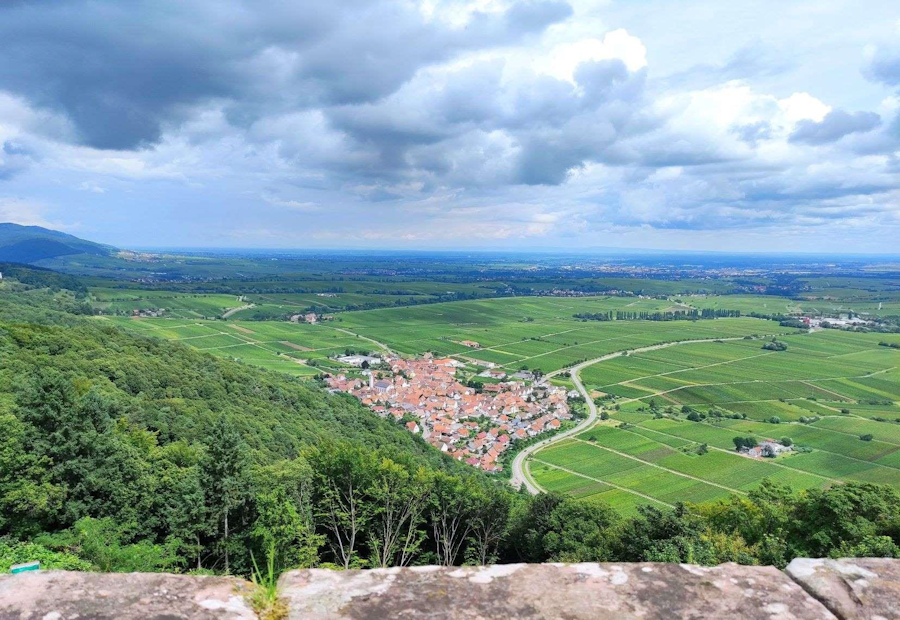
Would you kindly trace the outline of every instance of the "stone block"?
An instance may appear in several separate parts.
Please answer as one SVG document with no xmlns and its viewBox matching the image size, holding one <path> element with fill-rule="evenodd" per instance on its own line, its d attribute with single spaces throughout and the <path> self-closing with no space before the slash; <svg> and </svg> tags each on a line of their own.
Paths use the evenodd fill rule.
<svg viewBox="0 0 900 620">
<path fill-rule="evenodd" d="M 453 619 L 552 618 L 607 620 L 705 618 L 784 620 L 835 620 L 831 612 L 775 567 L 750 567 L 728 564 L 712 567 L 649 563 L 629 564 L 583 564 L 505 565 L 457 568 L 418 567 L 339 572 L 323 570 L 302 570 L 283 574 L 278 586 L 288 606 L 290 619 L 443 618 Z"/>
<path fill-rule="evenodd" d="M 900 619 L 900 560 L 877 558 L 839 559 L 798 559 L 791 561 L 785 572 L 842 620 L 866 619 L 871 620 Z"/>
<path fill-rule="evenodd" d="M 56 571 L 43 571 L 12 575 L 0 575 L 0 620 L 255 620 L 256 615 L 244 597 L 252 585 L 239 579 L 222 577 L 191 576 L 149 573 L 109 574 Z"/>
</svg>

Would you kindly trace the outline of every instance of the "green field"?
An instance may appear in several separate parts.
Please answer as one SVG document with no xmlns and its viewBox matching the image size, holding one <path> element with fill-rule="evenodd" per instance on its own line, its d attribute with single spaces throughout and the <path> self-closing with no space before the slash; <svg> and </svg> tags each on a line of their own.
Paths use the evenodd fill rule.
<svg viewBox="0 0 900 620">
<path fill-rule="evenodd" d="M 324 370 L 338 369 L 339 364 L 328 359 L 330 355 L 341 354 L 347 350 L 367 350 L 375 348 L 373 344 L 325 324 L 321 325 L 296 324 L 285 322 L 234 321 L 187 321 L 180 319 L 152 318 L 99 317 L 98 319 L 149 336 L 173 340 L 210 353 L 298 376 L 312 376 Z"/>
<path fill-rule="evenodd" d="M 585 368 L 581 375 L 586 388 L 617 396 L 608 402 L 611 419 L 565 441 L 537 452 L 529 464 L 531 474 L 543 488 L 567 492 L 570 486 L 591 497 L 606 492 L 603 487 L 586 487 L 583 483 L 615 485 L 618 491 L 667 503 L 702 500 L 750 490 L 766 478 L 799 489 L 827 486 L 853 480 L 900 486 L 900 351 L 877 345 L 882 341 L 899 342 L 900 335 L 824 331 L 780 337 L 789 349 L 776 352 L 763 350 L 758 339 L 680 345 L 609 360 Z M 752 459 L 735 453 L 733 439 L 736 435 L 776 440 L 787 436 L 804 451 L 771 459 Z M 703 421 L 689 421 L 681 409 L 686 406 L 707 416 Z M 698 454 L 699 446 L 706 444 L 708 453 Z M 634 426 L 618 429 L 620 422 Z"/>
<path fill-rule="evenodd" d="M 657 312 L 674 307 L 670 300 L 620 297 L 597 297 L 571 298 L 527 297 L 455 302 L 405 308 L 392 308 L 340 314 L 341 325 L 386 344 L 402 353 L 419 354 L 429 351 L 487 361 L 513 369 L 525 367 L 549 372 L 612 352 L 679 340 L 731 338 L 754 334 L 780 334 L 795 331 L 770 321 L 748 318 L 689 321 L 584 321 L 573 318 L 574 314 L 603 312 L 613 310 Z M 474 340 L 483 347 L 475 351 L 455 344 L 462 340 Z"/>
<path fill-rule="evenodd" d="M 165 308 L 167 318 L 214 319 L 230 309 L 249 304 L 253 307 L 232 313 L 231 320 L 281 322 L 291 314 L 313 308 L 322 313 L 336 312 L 340 326 L 383 343 L 400 353 L 419 354 L 427 351 L 498 364 L 511 370 L 526 367 L 547 373 L 612 352 L 679 340 L 733 338 L 754 334 L 783 334 L 793 332 L 772 322 L 749 318 L 690 321 L 582 321 L 573 315 L 611 311 L 658 312 L 689 308 L 738 310 L 743 313 L 786 314 L 817 310 L 810 302 L 782 297 L 754 295 L 688 295 L 659 298 L 628 296 L 562 297 L 509 297 L 433 303 L 443 295 L 491 296 L 507 285 L 497 281 L 480 282 L 389 281 L 374 279 L 373 278 L 223 281 L 206 285 L 206 289 L 242 290 L 242 296 L 214 293 L 198 293 L 134 288 L 91 287 L 92 302 L 106 314 L 129 314 L 134 310 Z M 684 377 L 674 374 L 623 384 L 629 370 L 625 366 L 621 379 L 610 373 L 617 394 L 634 399 L 662 387 L 675 388 Z M 730 396 L 711 389 L 686 390 L 682 395 L 696 403 L 758 399 L 760 393 L 753 386 L 732 386 Z M 866 392 L 892 399 L 890 387 L 880 386 L 880 377 L 863 377 L 836 390 L 853 400 L 865 400 Z M 765 393 L 770 398 L 790 398 L 799 394 L 827 399 L 830 392 L 804 386 L 783 392 L 784 384 Z M 659 360 L 646 354 L 636 362 L 660 375 L 684 361 L 662 356 Z M 482 344 L 481 350 L 471 350 L 456 343 L 472 339 Z M 718 361 L 711 348 L 695 352 L 709 357 L 710 363 Z M 849 361 L 865 363 L 863 358 Z"/>
<path fill-rule="evenodd" d="M 421 354 L 428 351 L 443 355 L 453 355 L 462 360 L 491 362 L 512 370 L 525 367 L 550 372 L 612 352 L 672 341 L 695 339 L 739 338 L 749 334 L 778 334 L 795 331 L 771 321 L 749 318 L 739 318 L 693 321 L 586 321 L 575 319 L 573 314 L 617 310 L 654 312 L 673 307 L 673 302 L 667 300 L 624 297 L 586 297 L 582 298 L 522 297 L 451 302 L 338 313 L 336 320 L 317 325 L 292 324 L 285 321 L 241 321 L 246 314 L 259 311 L 263 306 L 236 313 L 227 322 L 202 320 L 187 321 L 176 318 L 135 319 L 128 317 L 110 317 L 106 319 L 124 327 L 165 338 L 178 340 L 213 353 L 228 355 L 253 363 L 261 363 L 258 352 L 252 347 L 237 346 L 250 342 L 260 348 L 293 358 L 322 359 L 347 348 L 370 349 L 376 346 L 363 338 L 370 338 L 404 354 Z M 266 361 L 297 375 L 305 373 L 293 360 Z M 283 340 L 312 351 L 286 350 L 277 346 Z M 479 349 L 472 349 L 457 343 L 464 340 L 475 340 L 483 346 Z M 183 295 L 184 299 L 194 301 L 195 296 Z M 241 332 L 228 325 L 248 330 Z"/>
<path fill-rule="evenodd" d="M 135 310 L 151 310 L 166 309 L 166 316 L 178 318 L 211 318 L 219 316 L 228 309 L 244 305 L 236 295 L 184 293 L 168 291 L 103 288 L 91 288 L 92 304 L 104 314 L 130 314 Z"/>
</svg>

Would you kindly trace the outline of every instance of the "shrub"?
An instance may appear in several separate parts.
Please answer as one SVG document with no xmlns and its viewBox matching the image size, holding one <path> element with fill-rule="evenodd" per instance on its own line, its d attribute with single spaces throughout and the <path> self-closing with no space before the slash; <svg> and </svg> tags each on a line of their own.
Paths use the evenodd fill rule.
<svg viewBox="0 0 900 620">
<path fill-rule="evenodd" d="M 15 541 L 8 538 L 0 538 L 0 573 L 8 573 L 11 565 L 35 561 L 40 561 L 41 569 L 83 571 L 90 571 L 93 567 L 91 563 L 71 553 L 54 551 L 40 544 Z"/>
</svg>

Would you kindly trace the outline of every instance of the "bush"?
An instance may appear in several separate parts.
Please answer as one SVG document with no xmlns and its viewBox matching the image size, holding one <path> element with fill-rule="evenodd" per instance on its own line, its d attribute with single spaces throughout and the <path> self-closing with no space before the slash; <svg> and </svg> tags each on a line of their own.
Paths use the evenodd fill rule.
<svg viewBox="0 0 900 620">
<path fill-rule="evenodd" d="M 90 571 L 93 567 L 91 563 L 71 553 L 54 551 L 44 546 L 35 543 L 14 541 L 8 538 L 0 538 L 0 573 L 8 573 L 12 565 L 35 561 L 39 561 L 42 569 L 53 570 Z"/>
<path fill-rule="evenodd" d="M 733 441 L 736 449 L 739 450 L 742 448 L 746 448 L 748 449 L 756 447 L 758 445 L 758 441 L 753 436 L 743 437 L 738 436 L 733 438 Z"/>
<path fill-rule="evenodd" d="M 872 441 L 875 437 L 871 434 L 865 434 L 860 436 L 861 441 Z"/>
<path fill-rule="evenodd" d="M 789 447 L 793 445 L 793 440 L 789 437 L 781 437 L 780 442 L 783 446 L 788 447 Z"/>
</svg>

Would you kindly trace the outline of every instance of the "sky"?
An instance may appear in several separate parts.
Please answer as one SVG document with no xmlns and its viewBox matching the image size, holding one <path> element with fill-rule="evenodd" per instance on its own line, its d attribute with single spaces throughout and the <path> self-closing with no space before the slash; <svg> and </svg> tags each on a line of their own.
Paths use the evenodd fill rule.
<svg viewBox="0 0 900 620">
<path fill-rule="evenodd" d="M 894 0 L 682 0 L 343 0 L 265 1 L 212 0 L 148 1 L 6 0 L 0 4 L 0 220 L 46 226 L 119 247 L 167 247 L 575 250 L 616 247 L 686 250 L 899 253 L 900 240 L 900 5 Z"/>
</svg>

